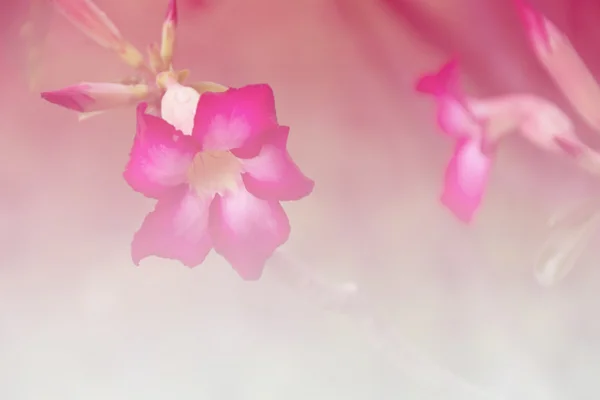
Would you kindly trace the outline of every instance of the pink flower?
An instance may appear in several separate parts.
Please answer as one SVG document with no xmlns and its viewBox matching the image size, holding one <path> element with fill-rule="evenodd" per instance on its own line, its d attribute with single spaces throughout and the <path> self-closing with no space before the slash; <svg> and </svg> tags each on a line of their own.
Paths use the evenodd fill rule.
<svg viewBox="0 0 600 400">
<path fill-rule="evenodd" d="M 416 86 L 417 91 L 433 95 L 437 105 L 437 121 L 442 131 L 457 141 L 453 156 L 446 170 L 444 187 L 441 197 L 441 202 L 461 220 L 467 223 L 471 221 L 481 202 L 487 183 L 492 161 L 489 155 L 483 151 L 485 137 L 482 122 L 475 117 L 468 107 L 466 98 L 460 91 L 458 79 L 458 64 L 454 61 L 450 61 L 441 68 L 436 74 L 426 75 L 420 78 Z"/>
<path fill-rule="evenodd" d="M 444 189 L 440 201 L 464 222 L 470 222 L 480 205 L 488 180 L 494 150 L 500 141 L 509 134 L 517 132 L 541 150 L 572 159 L 585 169 L 596 173 L 600 172 L 600 156 L 581 141 L 575 133 L 573 124 L 569 117 L 553 103 L 536 96 L 525 94 L 513 94 L 496 97 L 481 99 L 466 96 L 459 88 L 457 64 L 454 60 L 443 66 L 438 73 L 421 77 L 416 86 L 417 91 L 433 95 L 437 104 L 437 122 L 442 131 L 458 141 L 454 153 L 446 171 Z"/>
<path fill-rule="evenodd" d="M 162 115 L 164 119 L 145 113 L 146 105 L 138 106 L 136 136 L 124 177 L 133 189 L 149 197 L 157 199 L 156 207 L 145 219 L 132 244 L 132 257 L 137 266 L 142 259 L 152 255 L 179 260 L 186 266 L 195 267 L 202 263 L 212 248 L 226 259 L 243 279 L 252 280 L 259 278 L 267 260 L 277 248 L 286 242 L 290 233 L 289 221 L 279 201 L 299 200 L 312 192 L 314 182 L 303 175 L 288 153 L 286 147 L 289 128 L 277 124 L 273 94 L 268 85 L 251 85 L 218 93 L 206 93 L 201 96 L 194 90 L 171 82 L 162 101 Z"/>
</svg>

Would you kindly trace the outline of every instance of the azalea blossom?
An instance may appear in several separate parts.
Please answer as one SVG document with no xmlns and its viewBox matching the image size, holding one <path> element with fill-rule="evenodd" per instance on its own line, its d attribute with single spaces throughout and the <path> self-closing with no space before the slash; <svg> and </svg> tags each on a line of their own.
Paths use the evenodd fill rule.
<svg viewBox="0 0 600 400">
<path fill-rule="evenodd" d="M 277 124 L 273 93 L 268 85 L 251 85 L 218 93 L 204 93 L 201 97 L 195 90 L 181 85 L 172 78 L 162 100 L 162 118 L 146 113 L 147 104 L 139 105 L 137 111 L 137 131 L 124 177 L 133 189 L 149 197 L 157 199 L 156 207 L 145 219 L 132 244 L 132 258 L 136 265 L 150 255 L 179 260 L 186 266 L 194 267 L 202 263 L 212 248 L 226 259 L 243 279 L 252 280 L 260 278 L 266 261 L 276 249 L 287 241 L 290 233 L 290 224 L 280 202 L 300 199 L 311 193 L 315 183 L 303 175 L 286 150 L 289 128 Z"/>
<path fill-rule="evenodd" d="M 48 2 L 82 32 L 99 45 L 114 52 L 127 64 L 133 68 L 133 75 L 124 78 L 119 82 L 83 82 L 57 90 L 41 93 L 42 98 L 52 103 L 78 112 L 82 118 L 114 108 L 136 105 L 144 101 L 154 113 L 159 113 L 160 100 L 166 89 L 163 79 L 167 75 L 182 84 L 190 73 L 186 70 L 173 70 L 173 53 L 176 36 L 176 28 L 178 20 L 177 4 L 175 0 L 169 0 L 167 12 L 162 28 L 162 39 L 160 45 L 152 42 L 147 49 L 147 57 L 132 44 L 126 40 L 108 16 L 91 0 L 34 0 L 32 7 L 38 2 Z M 211 82 L 199 82 L 188 85 L 201 93 L 205 91 L 224 91 L 227 87 Z"/>
<path fill-rule="evenodd" d="M 456 141 L 454 153 L 446 170 L 444 187 L 441 200 L 458 218 L 467 223 L 471 221 L 481 203 L 489 177 L 494 151 L 500 141 L 509 134 L 517 132 L 541 150 L 573 159 L 587 170 L 599 171 L 599 156 L 576 136 L 571 119 L 553 103 L 537 96 L 526 94 L 514 94 L 482 99 L 468 96 L 461 91 L 458 78 L 458 63 L 453 59 L 439 69 L 438 73 L 425 75 L 418 80 L 416 91 L 434 96 L 437 107 L 437 121 L 441 130 Z"/>
</svg>

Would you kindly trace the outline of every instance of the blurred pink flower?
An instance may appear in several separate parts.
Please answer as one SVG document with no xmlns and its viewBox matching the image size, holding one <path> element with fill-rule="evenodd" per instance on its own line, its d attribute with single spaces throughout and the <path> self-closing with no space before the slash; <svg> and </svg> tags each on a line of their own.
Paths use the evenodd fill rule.
<svg viewBox="0 0 600 400">
<path fill-rule="evenodd" d="M 480 205 L 487 183 L 491 166 L 493 153 L 500 140 L 509 134 L 517 132 L 530 142 L 543 151 L 570 158 L 587 170 L 596 173 L 600 172 L 600 156 L 577 137 L 573 124 L 569 117 L 553 103 L 537 96 L 526 94 L 513 94 L 482 99 L 467 96 L 461 90 L 458 78 L 458 64 L 454 60 L 445 64 L 437 73 L 421 77 L 416 84 L 416 91 L 433 95 L 437 105 L 437 122 L 442 131 L 457 141 L 454 153 L 446 171 L 444 189 L 441 198 L 442 203 L 464 222 L 470 222 Z"/>
<path fill-rule="evenodd" d="M 442 131 L 457 141 L 453 156 L 446 170 L 444 187 L 441 197 L 441 202 L 447 207 L 460 219 L 465 222 L 470 222 L 480 205 L 487 183 L 492 161 L 489 155 L 483 151 L 485 137 L 482 121 L 476 118 L 467 105 L 467 100 L 460 90 L 458 78 L 458 63 L 454 60 L 444 65 L 437 73 L 421 77 L 416 86 L 417 91 L 433 95 L 437 105 L 437 121 Z"/>
<path fill-rule="evenodd" d="M 154 210 L 146 218 L 132 243 L 132 257 L 137 266 L 142 259 L 151 255 L 180 260 L 185 266 L 194 267 L 202 263 L 212 248 L 226 259 L 243 279 L 252 280 L 260 278 L 266 261 L 276 249 L 287 241 L 290 231 L 289 221 L 279 201 L 299 200 L 312 192 L 314 182 L 303 175 L 288 153 L 286 147 L 289 128 L 278 125 L 272 89 L 267 85 L 251 85 L 218 93 L 206 93 L 201 96 L 193 89 L 171 82 L 162 101 L 162 118 L 146 114 L 146 105 L 138 105 L 137 130 L 129 162 L 123 175 L 133 189 L 158 201 Z"/>
</svg>

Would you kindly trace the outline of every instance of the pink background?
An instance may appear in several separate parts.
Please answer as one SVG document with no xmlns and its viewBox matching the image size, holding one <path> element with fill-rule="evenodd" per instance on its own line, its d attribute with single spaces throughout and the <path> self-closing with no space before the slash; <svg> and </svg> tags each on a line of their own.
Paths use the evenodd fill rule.
<svg viewBox="0 0 600 400">
<path fill-rule="evenodd" d="M 553 211 L 598 191 L 596 181 L 562 161 L 546 156 L 516 137 L 502 147 L 479 218 L 471 228 L 462 225 L 437 202 L 452 143 L 436 131 L 433 102 L 411 90 L 418 74 L 434 70 L 452 54 L 460 56 L 469 93 L 486 95 L 528 91 L 546 97 L 572 113 L 532 55 L 510 0 L 180 0 L 180 25 L 175 67 L 192 69 L 192 80 L 210 80 L 231 86 L 267 81 L 275 90 L 280 121 L 291 126 L 290 152 L 306 174 L 317 181 L 313 196 L 286 206 L 294 229 L 284 252 L 330 281 L 355 281 L 373 300 L 371 307 L 397 326 L 399 333 L 439 364 L 493 393 L 517 400 L 597 398 L 600 352 L 597 239 L 570 277 L 551 289 L 539 287 L 532 276 L 532 261 L 544 237 L 544 222 Z M 26 52 L 16 33 L 25 16 L 27 1 L 3 0 L 0 163 L 0 398 L 10 400 L 50 398 L 73 399 L 331 399 L 422 398 L 471 399 L 457 388 L 431 395 L 427 382 L 408 377 L 412 364 L 397 372 L 375 355 L 349 319 L 307 304 L 272 279 L 273 262 L 259 283 L 244 283 L 215 255 L 194 271 L 165 260 L 150 259 L 136 270 L 129 257 L 129 241 L 153 203 L 132 191 L 121 177 L 135 131 L 133 110 L 120 110 L 79 123 L 74 113 L 43 102 L 37 93 L 82 81 L 118 80 L 128 71 L 114 56 L 91 43 L 59 15 L 49 15 L 50 31 L 42 53 L 43 71 L 37 92 L 28 92 L 24 71 Z M 594 73 L 600 73 L 600 6 L 591 0 L 531 1 L 568 33 Z M 141 47 L 158 38 L 167 0 L 97 0 L 129 39 Z M 577 122 L 584 139 L 600 145 L 600 139 Z"/>
</svg>

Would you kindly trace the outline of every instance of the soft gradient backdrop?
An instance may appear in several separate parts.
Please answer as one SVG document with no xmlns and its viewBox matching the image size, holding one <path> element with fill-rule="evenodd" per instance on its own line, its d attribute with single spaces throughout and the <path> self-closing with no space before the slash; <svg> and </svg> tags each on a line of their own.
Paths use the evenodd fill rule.
<svg viewBox="0 0 600 400">
<path fill-rule="evenodd" d="M 153 203 L 128 188 L 121 175 L 131 146 L 135 122 L 133 110 L 116 111 L 79 123 L 75 114 L 42 101 L 38 93 L 81 81 L 102 81 L 121 78 L 127 70 L 119 60 L 84 37 L 59 15 L 48 15 L 49 33 L 41 53 L 42 71 L 37 89 L 28 93 L 25 48 L 17 33 L 26 16 L 27 1 L 2 0 L 1 26 L 0 241 L 0 399 L 5 400 L 304 399 L 447 399 L 597 399 L 600 395 L 600 278 L 598 240 L 594 240 L 580 265 L 558 286 L 542 289 L 532 277 L 532 263 L 545 234 L 545 221 L 554 211 L 599 192 L 600 183 L 561 160 L 546 156 L 516 137 L 503 145 L 481 213 L 472 227 L 465 227 L 437 202 L 452 143 L 436 131 L 433 101 L 412 91 L 415 79 L 423 72 L 436 70 L 450 55 L 460 55 L 466 84 L 472 94 L 489 95 L 521 91 L 543 95 L 573 114 L 532 55 L 511 0 L 180 0 L 180 25 L 175 67 L 191 69 L 193 80 L 210 80 L 233 86 L 266 81 L 275 89 L 280 122 L 291 126 L 290 151 L 305 173 L 317 181 L 313 196 L 287 206 L 293 229 L 284 254 L 330 282 L 354 281 L 369 300 L 369 311 L 396 329 L 399 340 L 416 347 L 429 360 L 456 375 L 437 388 L 438 376 L 409 357 L 382 348 L 347 315 L 323 308 L 308 295 L 290 290 L 275 278 L 278 262 L 272 261 L 260 282 L 243 283 L 222 259 L 211 255 L 204 266 L 191 270 L 166 260 L 150 259 L 135 269 L 129 255 L 130 239 Z M 568 33 L 593 72 L 600 73 L 600 6 L 593 0 L 540 0 L 531 2 Z M 129 39 L 141 47 L 158 38 L 167 0 L 97 0 Z M 600 140 L 577 120 L 585 140 L 600 144 Z M 482 394 L 465 389 L 466 382 L 480 387 Z"/>
</svg>

